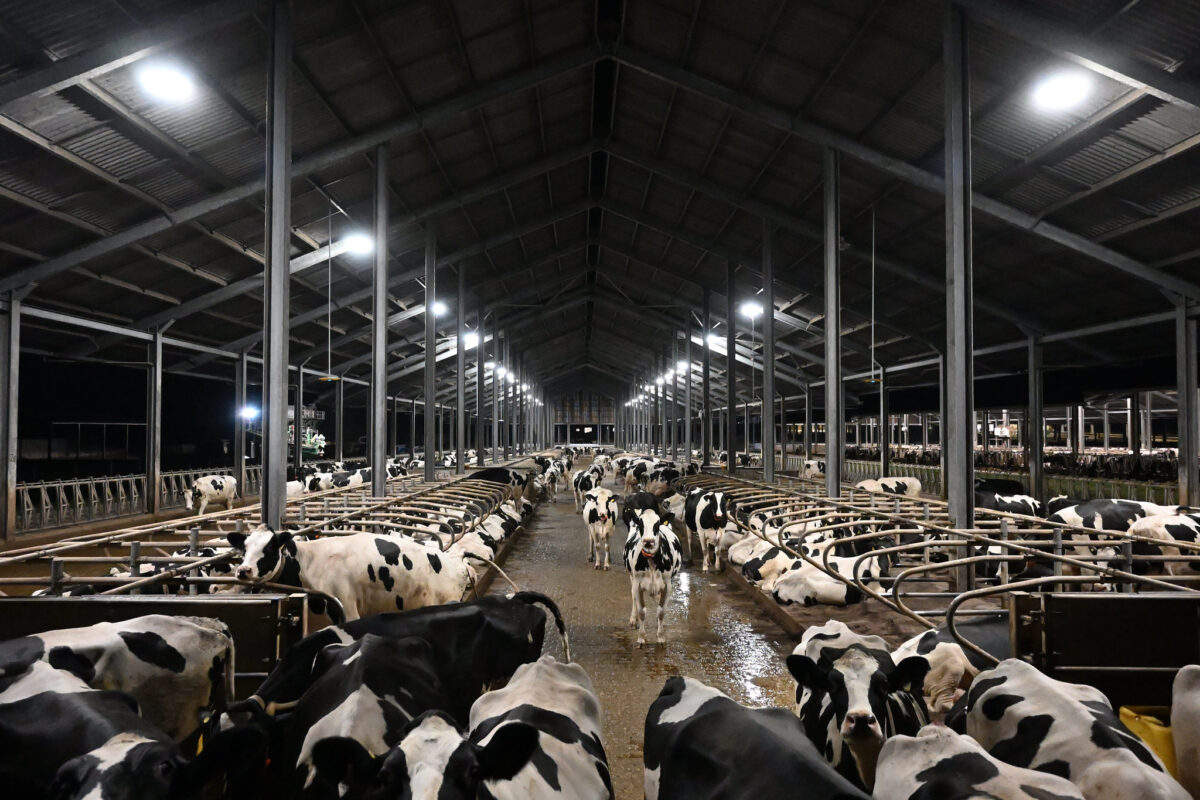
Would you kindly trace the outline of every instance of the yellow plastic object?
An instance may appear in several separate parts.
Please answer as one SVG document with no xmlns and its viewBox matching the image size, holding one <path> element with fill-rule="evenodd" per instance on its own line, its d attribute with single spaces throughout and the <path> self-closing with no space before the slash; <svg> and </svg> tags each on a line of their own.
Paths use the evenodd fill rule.
<svg viewBox="0 0 1200 800">
<path fill-rule="evenodd" d="M 1161 759 L 1170 775 L 1177 777 L 1175 754 L 1172 732 L 1169 725 L 1164 725 L 1161 719 L 1165 718 L 1169 719 L 1169 707 L 1134 707 L 1122 706 L 1119 710 L 1120 721 L 1139 738 Z"/>
</svg>

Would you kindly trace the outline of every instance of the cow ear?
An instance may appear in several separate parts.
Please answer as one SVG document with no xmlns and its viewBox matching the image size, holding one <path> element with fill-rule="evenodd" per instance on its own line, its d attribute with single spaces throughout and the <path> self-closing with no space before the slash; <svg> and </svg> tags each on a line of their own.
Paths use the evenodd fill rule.
<svg viewBox="0 0 1200 800">
<path fill-rule="evenodd" d="M 824 691 L 826 687 L 826 675 L 812 659 L 807 656 L 796 654 L 790 654 L 785 661 L 790 672 L 800 686 L 816 691 Z"/>
<path fill-rule="evenodd" d="M 532 757 L 538 741 L 538 730 L 524 723 L 509 723 L 496 730 L 486 746 L 479 748 L 477 755 L 481 780 L 509 780 L 518 773 Z"/>
<path fill-rule="evenodd" d="M 361 785 L 374 781 L 378 775 L 381 760 L 374 757 L 356 740 L 348 737 L 330 737 L 318 741 L 312 748 L 311 761 L 316 772 L 331 784 Z"/>
<path fill-rule="evenodd" d="M 284 531 L 275 534 L 275 541 L 281 549 L 287 549 L 290 553 L 294 555 L 295 551 L 294 537 L 291 531 Z"/>
<path fill-rule="evenodd" d="M 243 533 L 232 532 L 227 534 L 226 538 L 232 548 L 236 550 L 243 551 L 245 550 L 246 535 Z"/>
<path fill-rule="evenodd" d="M 915 694 L 921 693 L 926 674 L 929 672 L 930 666 L 928 659 L 923 656 L 910 656 L 900 662 L 888 677 L 892 691 L 904 690 Z"/>
</svg>

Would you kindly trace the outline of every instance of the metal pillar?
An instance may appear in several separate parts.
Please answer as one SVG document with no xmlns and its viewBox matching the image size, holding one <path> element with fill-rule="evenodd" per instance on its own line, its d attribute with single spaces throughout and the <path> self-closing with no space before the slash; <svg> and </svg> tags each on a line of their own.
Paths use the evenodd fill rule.
<svg viewBox="0 0 1200 800">
<path fill-rule="evenodd" d="M 235 364 L 234 391 L 233 475 L 236 481 L 239 494 L 245 495 L 246 457 L 246 418 L 242 415 L 247 403 L 248 360 L 246 351 L 241 351 Z"/>
<path fill-rule="evenodd" d="M 764 481 L 771 482 L 775 480 L 775 426 L 774 421 L 775 399 L 775 359 L 773 261 L 773 224 L 764 219 L 762 255 L 763 289 L 763 392 L 761 409 L 762 429 L 761 437 L 764 474 Z"/>
<path fill-rule="evenodd" d="M 283 0 L 272 5 L 267 104 L 267 123 L 264 278 L 263 398 L 262 421 L 263 436 L 261 506 L 262 523 L 275 530 L 281 529 L 286 504 L 288 345 L 291 167 L 290 106 L 288 94 L 292 55 L 290 3 Z"/>
<path fill-rule="evenodd" d="M 476 464 L 480 467 L 484 467 L 484 451 L 485 439 L 484 427 L 485 423 L 484 408 L 485 369 L 486 359 L 485 354 L 486 340 L 484 326 L 484 315 L 482 309 L 476 309 L 476 330 L 478 339 L 476 347 L 476 380 L 475 384 L 476 394 L 475 440 Z"/>
<path fill-rule="evenodd" d="M 8 311 L 0 317 L 0 385 L 2 392 L 0 406 L 0 490 L 4 493 L 0 499 L 0 539 L 10 540 L 15 536 L 18 510 L 16 500 L 18 440 L 20 329 L 21 305 L 25 290 L 7 293 Z"/>
<path fill-rule="evenodd" d="M 881 477 L 890 477 L 891 454 L 890 450 L 891 440 L 891 427 L 889 393 L 886 369 L 881 368 L 879 385 L 880 393 L 879 423 L 880 427 L 879 443 L 880 447 L 880 471 Z"/>
<path fill-rule="evenodd" d="M 974 499 L 973 476 L 974 409 L 973 404 L 972 256 L 973 238 L 972 224 L 970 91 L 967 52 L 966 18 L 960 7 L 947 1 L 944 25 L 945 145 L 945 206 L 947 346 L 947 410 L 943 420 L 947 458 L 945 477 L 948 488 L 950 527 L 969 528 L 973 526 Z"/>
<path fill-rule="evenodd" d="M 810 387 L 806 386 L 804 390 L 805 406 L 804 414 L 803 443 L 804 460 L 812 459 L 813 455 L 812 448 L 812 429 L 813 425 L 812 404 L 812 392 Z"/>
<path fill-rule="evenodd" d="M 736 364 L 735 283 L 735 263 L 728 259 L 726 272 L 727 326 L 726 336 L 727 350 L 727 405 L 729 415 L 726 434 L 727 469 L 730 474 L 734 474 L 738 441 L 736 430 L 736 399 L 737 368 Z M 749 425 L 747 418 L 747 434 Z"/>
<path fill-rule="evenodd" d="M 434 310 L 436 299 L 437 248 L 435 236 L 432 226 L 427 224 L 425 242 L 425 325 L 424 338 L 425 354 L 424 379 L 424 480 L 430 482 L 435 479 L 435 391 L 436 350 L 436 321 Z"/>
<path fill-rule="evenodd" d="M 390 397 L 388 400 L 388 416 L 389 420 L 387 449 L 389 458 L 394 457 L 397 452 L 399 417 L 399 397 Z"/>
<path fill-rule="evenodd" d="M 1044 503 L 1046 499 L 1046 492 L 1044 470 L 1045 424 L 1044 420 L 1043 363 L 1043 347 L 1037 339 L 1029 337 L 1027 348 L 1027 357 L 1028 399 L 1026 411 L 1025 458 L 1029 474 L 1031 495 Z"/>
<path fill-rule="evenodd" d="M 1139 393 L 1134 392 L 1128 399 L 1128 411 L 1126 433 L 1126 441 L 1133 455 L 1140 455 L 1142 447 L 1142 414 Z"/>
<path fill-rule="evenodd" d="M 1179 480 L 1179 504 L 1192 506 L 1200 503 L 1200 425 L 1200 377 L 1197 370 L 1197 320 L 1188 317 L 1189 305 L 1181 300 L 1177 306 L 1176 323 L 1176 360 L 1177 364 Z"/>
<path fill-rule="evenodd" d="M 440 457 L 444 452 L 444 406 L 435 402 L 434 404 L 436 424 L 436 452 Z"/>
<path fill-rule="evenodd" d="M 335 429 L 334 433 L 335 439 L 335 460 L 340 461 L 344 460 L 344 415 L 345 405 L 344 401 L 345 391 L 345 381 L 337 381 L 335 388 Z"/>
<path fill-rule="evenodd" d="M 678 336 L 673 334 L 671 361 L 669 371 L 672 375 L 671 384 L 671 397 L 669 407 L 671 457 L 673 461 L 678 461 L 680 433 L 678 429 L 679 396 L 678 341 Z"/>
<path fill-rule="evenodd" d="M 524 369 L 523 356 L 519 357 L 520 367 L 514 384 L 517 404 L 516 425 L 517 455 L 525 454 L 526 424 L 525 383 L 526 378 Z"/>
<path fill-rule="evenodd" d="M 491 354 L 493 363 L 492 376 L 492 420 L 491 457 L 492 463 L 496 463 L 498 459 L 499 437 L 499 377 L 500 351 L 499 347 L 500 335 L 498 324 L 498 313 L 493 317 L 493 334 Z"/>
<path fill-rule="evenodd" d="M 1081 404 L 1076 407 L 1075 413 L 1076 431 L 1076 451 L 1081 453 L 1085 450 L 1086 438 L 1085 433 L 1086 413 L 1085 406 Z"/>
<path fill-rule="evenodd" d="M 148 514 L 157 515 L 161 509 L 161 490 L 162 418 L 162 328 L 156 328 L 152 334 L 153 338 L 147 345 L 148 359 L 145 412 L 146 416 L 145 457 L 145 510 Z"/>
<path fill-rule="evenodd" d="M 293 468 L 298 476 L 303 463 L 302 438 L 302 420 L 304 397 L 303 370 L 307 360 L 297 366 L 297 379 L 294 385 L 295 391 L 295 404 L 292 443 L 293 450 L 292 457 L 292 464 Z"/>
<path fill-rule="evenodd" d="M 693 404 L 693 394 L 691 370 L 692 366 L 692 332 L 690 321 L 685 332 L 685 359 L 688 366 L 684 372 L 685 388 L 685 406 L 684 417 L 686 421 L 685 426 L 685 439 L 684 444 L 687 462 L 691 462 L 693 451 L 693 420 L 692 416 Z"/>
<path fill-rule="evenodd" d="M 826 149 L 824 156 L 824 198 L 825 326 L 825 355 L 826 489 L 829 497 L 840 497 L 845 433 L 843 395 L 841 376 L 840 220 L 839 154 L 834 149 Z"/>
<path fill-rule="evenodd" d="M 376 151 L 374 209 L 374 245 L 372 321 L 372 370 L 369 417 L 371 426 L 368 437 L 370 452 L 368 464 L 372 467 L 371 495 L 382 498 L 386 494 L 387 432 L 387 393 L 388 240 L 388 155 L 386 145 L 380 145 Z"/>
<path fill-rule="evenodd" d="M 711 334 L 711 291 L 705 287 L 703 294 L 703 327 L 701 335 L 702 369 L 702 410 L 703 424 L 701 433 L 702 459 L 702 464 L 707 467 L 711 462 L 712 440 L 712 407 L 711 384 L 711 350 L 708 339 Z"/>
<path fill-rule="evenodd" d="M 456 414 L 457 424 L 455 444 L 456 448 L 456 474 L 463 474 L 465 470 L 465 443 L 467 432 L 465 371 L 466 367 L 465 344 L 466 333 L 465 316 L 465 266 L 460 264 L 458 270 L 456 321 L 457 338 L 456 345 Z M 477 343 L 476 348 L 480 347 L 482 343 Z"/>
</svg>

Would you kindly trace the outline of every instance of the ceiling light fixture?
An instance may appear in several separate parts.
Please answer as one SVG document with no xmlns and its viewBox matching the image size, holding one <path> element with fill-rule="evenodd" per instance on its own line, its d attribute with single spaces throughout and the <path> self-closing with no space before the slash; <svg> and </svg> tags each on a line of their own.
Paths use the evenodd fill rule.
<svg viewBox="0 0 1200 800">
<path fill-rule="evenodd" d="M 1044 79 L 1034 87 L 1031 97 L 1034 105 L 1041 110 L 1051 112 L 1067 111 L 1077 107 L 1090 95 L 1093 85 L 1091 77 L 1084 71 L 1068 71 L 1052 75 Z"/>
<path fill-rule="evenodd" d="M 191 99 L 195 93 L 195 83 L 189 75 L 178 67 L 170 64 L 158 63 L 146 65 L 137 71 L 137 79 L 145 91 L 154 98 L 169 103 L 182 103 Z"/>
<path fill-rule="evenodd" d="M 373 252 L 374 244 L 372 238 L 362 233 L 353 233 L 346 236 L 341 242 L 346 252 L 356 255 L 364 255 Z"/>
<path fill-rule="evenodd" d="M 760 302 L 749 300 L 742 303 L 740 307 L 740 314 L 753 320 L 763 314 L 763 307 Z"/>
</svg>

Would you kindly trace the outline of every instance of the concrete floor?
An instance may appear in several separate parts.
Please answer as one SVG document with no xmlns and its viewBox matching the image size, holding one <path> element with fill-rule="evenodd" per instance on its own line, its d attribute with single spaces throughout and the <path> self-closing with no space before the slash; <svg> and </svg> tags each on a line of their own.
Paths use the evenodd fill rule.
<svg viewBox="0 0 1200 800">
<path fill-rule="evenodd" d="M 698 566 L 682 570 L 670 598 L 665 623 L 665 642 L 636 649 L 636 632 L 628 627 L 631 601 L 629 577 L 617 556 L 624 542 L 625 528 L 619 521 L 612 540 L 613 568 L 607 572 L 594 570 L 586 561 L 587 531 L 581 517 L 575 513 L 570 490 L 561 492 L 557 504 L 542 502 L 506 561 L 505 572 L 523 589 L 542 591 L 557 601 L 569 629 L 574 659 L 588 671 L 599 695 L 604 715 L 604 741 L 617 799 L 630 800 L 643 797 L 642 739 L 645 714 L 668 676 L 679 674 L 701 679 L 749 705 L 792 705 L 795 685 L 783 661 L 795 644 L 725 577 L 702 574 Z M 547 635 L 547 651 L 562 658 L 556 634 Z M 512 587 L 500 578 L 491 591 L 509 593 Z M 648 633 L 652 633 L 653 604 L 647 613 Z"/>
</svg>

